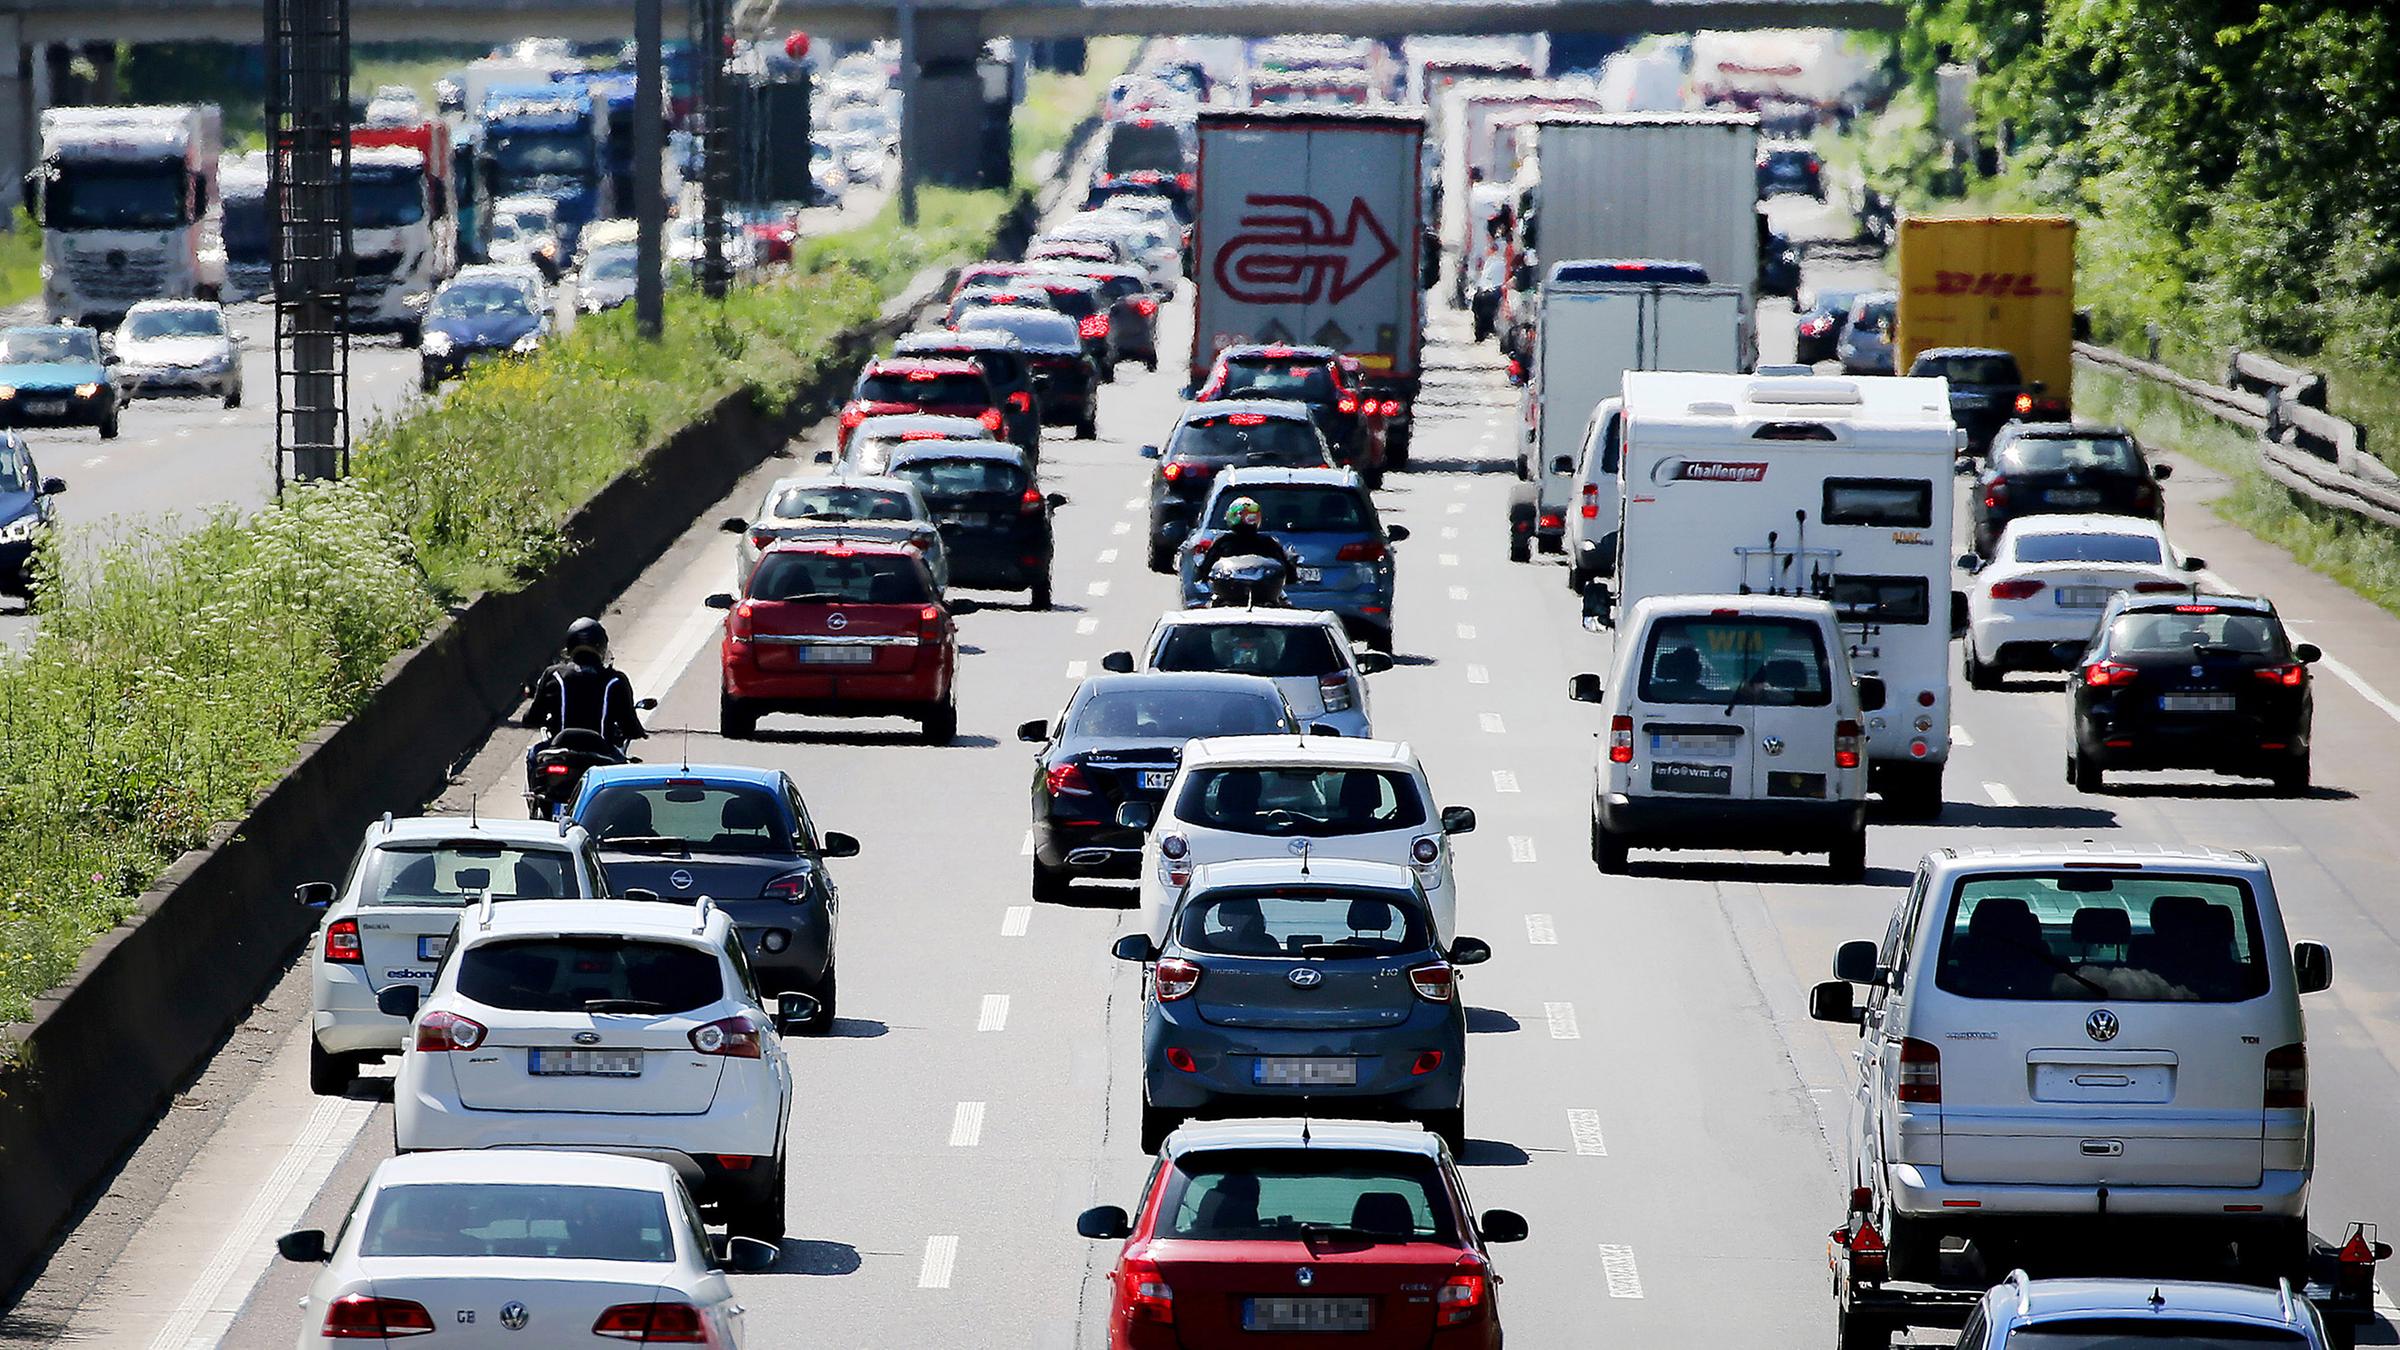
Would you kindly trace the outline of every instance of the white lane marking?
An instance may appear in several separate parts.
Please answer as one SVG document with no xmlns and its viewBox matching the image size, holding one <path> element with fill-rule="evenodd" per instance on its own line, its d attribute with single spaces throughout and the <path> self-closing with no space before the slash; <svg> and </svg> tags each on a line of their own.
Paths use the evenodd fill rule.
<svg viewBox="0 0 2400 1350">
<path fill-rule="evenodd" d="M 1032 907 L 1028 905 L 1008 907 L 1005 911 L 999 934 L 1004 937 L 1026 937 L 1032 915 Z"/>
<path fill-rule="evenodd" d="M 1077 620 L 1076 630 L 1077 636 L 1087 636 L 1096 632 L 1099 626 L 1099 621 L 1093 617 L 1087 616 Z"/>
<path fill-rule="evenodd" d="M 1466 504 L 1461 502 L 1448 503 L 1445 509 L 1445 514 L 1456 515 L 1465 513 Z"/>
<path fill-rule="evenodd" d="M 653 661 L 637 673 L 635 688 L 651 696 L 662 695 L 675 684 L 707 643 L 722 630 L 723 618 L 716 612 L 703 607 L 695 609 L 681 624 Z"/>
<path fill-rule="evenodd" d="M 1599 1252 L 1608 1294 L 1611 1298 L 1642 1299 L 1643 1292 L 1633 1251 L 1630 1246 L 1617 1244 L 1599 1244 Z"/>
<path fill-rule="evenodd" d="M 1520 791 L 1518 780 L 1512 771 L 1504 770 L 1495 770 L 1492 774 L 1494 790 L 1500 793 L 1516 793 Z"/>
<path fill-rule="evenodd" d="M 1510 836 L 1509 847 L 1512 863 L 1531 864 L 1537 861 L 1536 849 L 1533 839 L 1527 836 Z"/>
<path fill-rule="evenodd" d="M 1437 556 L 1440 565 L 1448 567 L 1458 566 L 1460 561 L 1459 556 L 1453 553 L 1443 553 Z"/>
<path fill-rule="evenodd" d="M 1456 629 L 1458 637 L 1462 640 L 1474 640 L 1477 635 L 1477 629 L 1475 625 L 1467 624 L 1459 624 Z"/>
<path fill-rule="evenodd" d="M 2400 723 L 2400 702 L 2396 702 L 2369 683 L 2352 668 L 2329 654 L 2320 657 L 2317 666 L 2341 679 L 2392 720 Z M 2212 569 L 2204 569 L 2198 575 L 2224 591 L 2236 594 L 2254 594 L 2250 590 L 2230 583 Z M 2295 643 L 2299 640 L 2298 627 L 2287 624 L 2287 631 Z"/>
<path fill-rule="evenodd" d="M 1087 588 L 1087 594 L 1094 597 L 1100 597 L 1108 595 L 1111 583 L 1105 579 L 1092 581 Z"/>
<path fill-rule="evenodd" d="M 82 463 L 83 468 L 95 468 L 105 463 L 109 457 L 104 454 L 95 456 L 85 459 Z"/>
<path fill-rule="evenodd" d="M 1467 587 L 1459 586 L 1450 586 L 1448 590 L 1449 598 L 1455 601 L 1466 601 L 1470 594 Z"/>
<path fill-rule="evenodd" d="M 2005 784 L 1996 782 L 1986 782 L 1982 784 L 1985 792 L 1995 805 L 2001 807 L 2014 807 L 2020 804 L 2015 794 Z"/>
<path fill-rule="evenodd" d="M 1505 727 L 1501 715 L 1494 713 L 1483 713 L 1478 716 L 1480 729 L 1484 732 L 1490 734 L 1505 734 Z"/>
<path fill-rule="evenodd" d="M 1951 738 L 1954 746 L 1972 748 L 1976 742 L 1963 725 L 1953 724 L 1951 728 Z"/>
<path fill-rule="evenodd" d="M 959 1240 L 956 1235 L 936 1235 L 928 1238 L 921 1266 L 918 1287 L 929 1289 L 945 1289 L 949 1287 L 955 1265 Z"/>
<path fill-rule="evenodd" d="M 1036 838 L 1033 830 L 1029 827 L 1024 834 L 1021 845 L 1020 857 L 1032 857 L 1036 850 Z"/>
<path fill-rule="evenodd" d="M 1112 525 L 1112 534 L 1119 536 L 1127 535 L 1133 530 L 1132 522 L 1121 520 Z"/>
<path fill-rule="evenodd" d="M 1455 540 L 1460 536 L 1457 528 L 1453 526 L 1443 526 L 1440 531 L 1440 537 L 1446 540 Z"/>
<path fill-rule="evenodd" d="M 1572 1108 L 1566 1112 L 1575 1153 L 1584 1156 L 1608 1156 L 1602 1131 L 1600 1112 L 1594 1109 Z"/>
<path fill-rule="evenodd" d="M 977 1032 L 996 1032 L 1004 1030 L 1010 1009 L 1011 995 L 994 993 L 982 996 Z"/>
<path fill-rule="evenodd" d="M 1140 510 L 1145 506 L 1144 499 L 1140 497 L 1126 499 L 1123 508 L 1129 511 Z"/>
<path fill-rule="evenodd" d="M 1465 674 L 1467 681 L 1472 684 L 1485 684 L 1489 682 L 1488 670 L 1484 666 L 1477 664 L 1468 664 Z"/>
<path fill-rule="evenodd" d="M 1116 563 L 1118 556 L 1118 550 L 1114 548 L 1103 549 L 1098 555 L 1097 561 L 1103 565 Z"/>
<path fill-rule="evenodd" d="M 1451 485 L 1453 493 L 1464 494 L 1470 492 L 1470 484 L 1463 481 L 1455 482 Z"/>
<path fill-rule="evenodd" d="M 1565 1040 L 1580 1038 L 1580 1030 L 1575 1010 L 1572 1002 L 1546 1002 L 1544 1008 L 1549 1030 L 1553 1038 Z"/>
<path fill-rule="evenodd" d="M 1531 945 L 1557 945 L 1558 937 L 1552 916 L 1545 914 L 1528 914 L 1525 920 L 1528 940 Z"/>
<path fill-rule="evenodd" d="M 983 1101 L 962 1101 L 957 1104 L 949 1137 L 949 1145 L 954 1148 L 979 1146 L 986 1105 Z"/>
<path fill-rule="evenodd" d="M 174 434 L 177 439 L 187 439 L 193 435 L 193 428 L 186 427 L 177 429 Z"/>
<path fill-rule="evenodd" d="M 1065 669 L 1066 678 L 1079 680 L 1085 677 L 1088 669 L 1088 662 L 1080 659 L 1067 662 Z"/>
</svg>

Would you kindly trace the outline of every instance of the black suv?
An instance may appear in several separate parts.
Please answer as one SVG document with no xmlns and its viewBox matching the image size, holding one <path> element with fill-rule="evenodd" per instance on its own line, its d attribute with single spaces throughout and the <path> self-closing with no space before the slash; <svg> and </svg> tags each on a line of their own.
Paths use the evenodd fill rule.
<svg viewBox="0 0 2400 1350">
<path fill-rule="evenodd" d="M 1306 404 L 1337 465 L 1368 471 L 1368 429 L 1362 409 L 1360 392 L 1347 386 L 1342 374 L 1340 354 L 1330 347 L 1277 344 L 1239 344 L 1220 350 L 1206 382 L 1194 397 L 1202 403 L 1238 398 L 1284 400 Z"/>
<path fill-rule="evenodd" d="M 2085 791 L 2099 792 L 2111 771 L 2183 769 L 2268 778 L 2284 793 L 2303 793 L 2309 786 L 2313 697 L 2308 667 L 2323 655 L 2312 643 L 2291 644 L 2273 604 L 2265 598 L 2195 593 L 2185 596 L 2120 594 L 2104 612 L 2095 639 L 2075 663 L 2070 677 L 2072 739 L 2066 769 L 2067 782 Z"/>
<path fill-rule="evenodd" d="M 1928 349 L 1917 356 L 1906 373 L 1913 377 L 1946 378 L 1953 422 L 1966 433 L 1968 453 L 1980 455 L 1987 451 L 1997 431 L 2008 422 L 2037 410 L 2036 396 L 2044 392 L 2039 384 L 2028 385 L 2012 352 L 1992 348 L 1952 347 Z"/>
<path fill-rule="evenodd" d="M 1027 356 L 1017 338 L 1003 330 L 979 329 L 964 331 L 928 331 L 905 335 L 895 344 L 894 355 L 968 359 L 980 367 L 1000 400 L 1006 440 L 1038 457 L 1042 417 Z"/>
<path fill-rule="evenodd" d="M 1988 559 L 2007 523 L 2020 517 L 2050 513 L 2110 514 L 2163 521 L 2165 506 L 2158 483 L 2170 477 L 2170 465 L 2151 465 L 2133 435 L 2121 427 L 2060 423 L 2010 423 L 1997 432 L 1969 499 L 1974 549 Z"/>
<path fill-rule="evenodd" d="M 1153 572 L 1173 572 L 1177 552 L 1191 531 L 1219 471 L 1232 467 L 1330 467 L 1327 448 L 1305 405 L 1283 400 L 1237 399 L 1193 406 L 1185 411 L 1164 447 L 1144 446 L 1141 454 L 1158 462 L 1150 483 L 1147 562 Z"/>
</svg>

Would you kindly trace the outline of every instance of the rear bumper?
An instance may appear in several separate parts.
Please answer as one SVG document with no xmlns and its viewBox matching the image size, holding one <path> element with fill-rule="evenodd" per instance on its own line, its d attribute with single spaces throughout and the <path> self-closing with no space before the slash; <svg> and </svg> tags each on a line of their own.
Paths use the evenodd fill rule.
<svg viewBox="0 0 2400 1350">
<path fill-rule="evenodd" d="M 239 368 L 208 371 L 185 367 L 158 367 L 154 368 L 120 368 L 117 377 L 128 396 L 156 397 L 175 396 L 222 396 L 240 383 Z"/>
<path fill-rule="evenodd" d="M 2102 610 L 2097 609 L 2056 614 L 2000 611 L 1974 621 L 1969 634 L 1979 658 L 1989 664 L 1999 664 L 2002 656 L 2013 654 L 2034 664 L 2011 667 L 2021 669 L 2059 669 L 2063 666 L 2048 650 L 2053 643 L 2087 643 L 2095 635 Z"/>
<path fill-rule="evenodd" d="M 715 1102 L 703 1114 L 671 1115 L 472 1110 L 424 1090 L 417 1066 L 405 1063 L 395 1091 L 395 1145 L 399 1153 L 443 1149 L 536 1148 L 597 1151 L 653 1158 L 675 1167 L 704 1203 L 761 1195 L 773 1184 L 773 1159 L 782 1152 L 781 1103 L 736 1081 L 729 1071 L 719 1085 Z M 717 1162 L 720 1157 L 757 1159 L 749 1167 L 728 1169 Z"/>
<path fill-rule="evenodd" d="M 1095 825 L 1065 823 L 1047 815 L 1037 815 L 1032 825 L 1036 860 L 1045 868 L 1068 871 L 1080 876 L 1115 879 L 1133 879 L 1140 873 L 1144 833 L 1110 823 Z M 1073 859 L 1083 850 L 1102 850 L 1107 855 L 1099 860 L 1086 856 L 1080 862 Z"/>
<path fill-rule="evenodd" d="M 409 1019 L 389 1016 L 376 1009 L 375 994 L 356 972 L 346 969 L 328 972 L 321 966 L 313 981 L 311 1028 L 316 1045 L 327 1053 L 339 1055 L 390 1054 L 401 1051 L 410 1025 Z"/>
<path fill-rule="evenodd" d="M 727 697 L 756 705 L 759 711 L 844 716 L 916 715 L 950 700 L 951 680 L 948 662 L 921 658 L 916 668 L 906 672 L 877 672 L 761 671 L 748 661 L 729 661 L 724 664 L 721 692 Z"/>
<path fill-rule="evenodd" d="M 2090 1216 L 2103 1212 L 2099 1187 L 1966 1184 L 1948 1182 L 1937 1165 L 1895 1163 L 1886 1167 L 1887 1187 L 1893 1208 L 1905 1217 L 1937 1219 L 1946 1231 L 1960 1231 L 2021 1217 Z M 2308 1171 L 2266 1171 L 2257 1188 L 2132 1186 L 2106 1188 L 2105 1212 L 2110 1215 L 2173 1217 L 2244 1223 L 2302 1218 L 2307 1212 L 2311 1175 Z M 2229 1213 L 2228 1206 L 2258 1207 L 2253 1211 Z M 1977 1201 L 1971 1208 L 1958 1202 Z"/>
<path fill-rule="evenodd" d="M 1465 1026 L 1456 1011 L 1425 1003 L 1401 1024 L 1370 1029 L 1282 1030 L 1220 1027 L 1204 1021 L 1193 1010 L 1152 1006 L 1145 1020 L 1144 1082 L 1147 1099 L 1154 1106 L 1178 1110 L 1288 1112 L 1304 1097 L 1315 1107 L 1339 1103 L 1337 1114 L 1403 1115 L 1456 1108 L 1463 1099 Z M 1267 1086 L 1253 1082 L 1253 1066 L 1261 1056 L 1354 1057 L 1358 1082 L 1352 1086 Z M 1184 1073 L 1166 1063 L 1169 1046 L 1189 1051 L 1198 1070 Z M 1416 1060 L 1426 1050 L 1442 1053 L 1439 1066 L 1422 1075 L 1411 1072 Z"/>
<path fill-rule="evenodd" d="M 1636 797 L 1618 792 L 1596 796 L 1594 809 L 1602 825 L 1637 846 L 1751 850 L 1762 849 L 1793 853 L 1822 852 L 1866 827 L 1866 807 L 1863 800 L 1840 800 Z"/>
<path fill-rule="evenodd" d="M 2076 717 L 2073 732 L 2078 750 L 2104 768 L 2137 770 L 2154 769 L 2193 769 L 2224 773 L 2269 775 L 2310 752 L 2312 718 L 2306 711 L 2282 719 L 2243 713 L 2200 714 L 2169 722 L 2145 716 L 2119 717 L 2094 709 Z"/>
</svg>

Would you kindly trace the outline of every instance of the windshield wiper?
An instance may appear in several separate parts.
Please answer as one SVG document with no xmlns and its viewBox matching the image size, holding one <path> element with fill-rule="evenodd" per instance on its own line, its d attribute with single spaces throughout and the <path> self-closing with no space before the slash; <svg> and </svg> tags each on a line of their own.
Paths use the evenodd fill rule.
<svg viewBox="0 0 2400 1350">
<path fill-rule="evenodd" d="M 665 1005 L 653 1000 L 626 998 L 601 998 L 584 1000 L 583 1010 L 589 1013 L 658 1013 L 666 1011 Z"/>
</svg>

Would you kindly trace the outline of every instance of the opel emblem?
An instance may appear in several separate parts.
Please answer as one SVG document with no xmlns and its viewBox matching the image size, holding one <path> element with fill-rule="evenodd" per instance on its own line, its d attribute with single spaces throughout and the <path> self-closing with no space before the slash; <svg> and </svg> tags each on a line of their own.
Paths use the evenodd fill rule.
<svg viewBox="0 0 2400 1350">
<path fill-rule="evenodd" d="M 1311 1286 L 1315 1278 L 1312 1268 L 1305 1266 L 1296 1268 L 1295 1275 L 1296 1284 L 1304 1288 Z"/>
<path fill-rule="evenodd" d="M 573 1038 L 576 1043 L 582 1045 L 597 1045 L 601 1039 L 600 1033 L 590 1031 L 581 1031 L 574 1034 Z"/>
<path fill-rule="evenodd" d="M 678 869 L 670 874 L 669 881 L 676 890 L 687 890 L 691 888 L 695 879 L 692 873 L 688 870 Z"/>
<path fill-rule="evenodd" d="M 1296 988 L 1312 988 L 1321 984 L 1324 975 L 1313 967 L 1303 966 L 1294 968 L 1287 972 L 1287 981 Z"/>
<path fill-rule="evenodd" d="M 2088 1035 L 2096 1042 L 2109 1042 L 2119 1034 L 2120 1024 L 2117 1015 L 2107 1009 L 2098 1009 L 2088 1016 L 2085 1024 Z"/>
<path fill-rule="evenodd" d="M 1766 754 L 1773 756 L 1780 755 L 1784 749 L 1784 741 L 1779 737 L 1769 736 L 1762 739 L 1761 745 Z"/>
<path fill-rule="evenodd" d="M 2206 672 L 2204 666 L 2195 663 L 2190 669 L 2190 676 L 2197 678 L 2204 677 Z"/>
<path fill-rule="evenodd" d="M 826 620 L 826 625 L 829 630 L 838 631 L 846 628 L 848 623 L 847 615 L 838 611 L 829 615 Z"/>
<path fill-rule="evenodd" d="M 513 1301 L 504 1304 L 499 1313 L 499 1317 L 503 1326 L 512 1331 L 521 1330 L 528 1324 L 530 1317 L 529 1309 L 521 1302 Z"/>
</svg>

